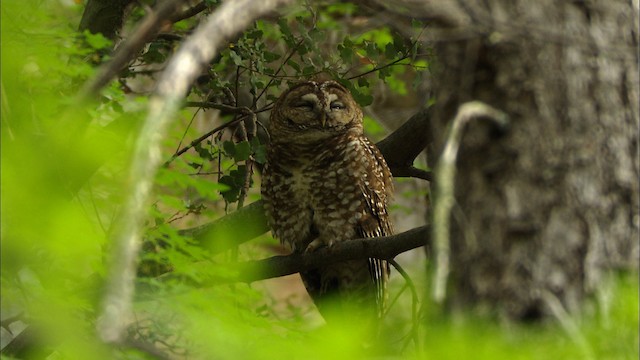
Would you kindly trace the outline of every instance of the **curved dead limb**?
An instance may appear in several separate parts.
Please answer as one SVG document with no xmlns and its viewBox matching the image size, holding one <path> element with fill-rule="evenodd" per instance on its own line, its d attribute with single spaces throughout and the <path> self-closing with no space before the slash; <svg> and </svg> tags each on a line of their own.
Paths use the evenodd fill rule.
<svg viewBox="0 0 640 360">
<path fill-rule="evenodd" d="M 202 69 L 225 43 L 227 39 L 248 27 L 252 21 L 290 0 L 237 0 L 224 2 L 207 20 L 200 25 L 171 60 L 158 82 L 156 94 L 150 99 L 148 115 L 135 146 L 128 177 L 129 194 L 113 233 L 113 247 L 109 277 L 101 312 L 97 322 L 98 334 L 103 341 L 109 343 L 117 343 L 122 341 L 124 329 L 131 313 L 137 256 L 140 244 L 143 220 L 146 213 L 155 175 L 162 163 L 161 154 L 161 144 L 166 135 L 170 123 L 182 100 L 193 82 Z"/>
<path fill-rule="evenodd" d="M 434 275 L 434 283 L 433 296 L 436 303 L 441 303 L 446 295 L 446 284 L 449 271 L 449 240 L 450 212 L 454 202 L 455 163 L 464 128 L 469 121 L 476 119 L 488 119 L 502 128 L 507 126 L 507 115 L 479 101 L 464 103 L 459 109 L 457 114 L 452 123 L 444 149 L 435 170 L 435 183 L 433 207 L 434 221 L 432 231 L 432 238 L 434 242 L 436 266 L 436 271 Z"/>
</svg>

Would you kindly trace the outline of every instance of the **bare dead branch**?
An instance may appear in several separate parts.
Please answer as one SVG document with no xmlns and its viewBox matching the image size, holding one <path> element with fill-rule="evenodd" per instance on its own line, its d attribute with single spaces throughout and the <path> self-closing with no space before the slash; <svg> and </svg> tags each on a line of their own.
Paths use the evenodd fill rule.
<svg viewBox="0 0 640 360">
<path fill-rule="evenodd" d="M 464 129 L 467 123 L 475 119 L 487 119 L 502 127 L 506 127 L 508 120 L 507 115 L 479 101 L 465 103 L 461 105 L 452 123 L 444 149 L 435 170 L 435 183 L 433 207 L 434 211 L 434 220 L 432 237 L 436 255 L 436 271 L 434 275 L 434 281 L 433 298 L 438 303 L 442 303 L 446 295 L 446 284 L 449 271 L 449 238 L 450 212 L 455 200 L 454 198 L 455 164 Z"/>
<path fill-rule="evenodd" d="M 180 13 L 177 13 L 172 16 L 171 16 L 169 20 L 173 23 L 190 18 L 194 16 L 207 9 L 208 7 L 205 1 L 203 1 L 196 5 L 191 7 L 188 9 Z"/>
<path fill-rule="evenodd" d="M 146 213 L 155 175 L 162 162 L 161 144 L 167 132 L 174 115 L 192 83 L 205 65 L 209 63 L 228 38 L 248 27 L 252 21 L 290 0 L 237 0 L 224 2 L 206 21 L 199 26 L 170 61 L 158 82 L 156 94 L 149 100 L 149 112 L 134 148 L 133 157 L 128 176 L 129 194 L 113 233 L 113 250 L 107 288 L 103 300 L 101 312 L 97 322 L 97 328 L 100 338 L 107 343 L 118 343 L 122 341 L 124 330 L 131 313 L 137 257 L 142 233 L 142 224 Z M 89 89 L 96 91 L 101 87 L 90 84 Z"/>
</svg>

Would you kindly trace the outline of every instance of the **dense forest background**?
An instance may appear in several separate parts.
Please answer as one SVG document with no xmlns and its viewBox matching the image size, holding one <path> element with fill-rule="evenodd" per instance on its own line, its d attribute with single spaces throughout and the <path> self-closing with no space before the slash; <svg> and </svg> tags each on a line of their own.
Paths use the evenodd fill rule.
<svg viewBox="0 0 640 360">
<path fill-rule="evenodd" d="M 637 359 L 638 351 L 639 168 L 638 2 L 618 0 L 602 4 L 584 1 L 399 1 L 392 6 L 378 0 L 328 1 L 33 0 L 2 2 L 2 108 L 1 358 L 172 358 L 355 358 L 373 356 L 405 358 L 524 358 Z M 365 112 L 365 133 L 377 143 L 394 172 L 396 191 L 392 213 L 398 236 L 357 242 L 311 255 L 292 256 L 268 234 L 259 194 L 260 174 L 269 140 L 264 128 L 275 99 L 290 84 L 318 76 L 331 77 L 348 87 Z M 304 290 L 296 272 L 315 265 L 373 255 L 396 260 L 390 287 L 391 304 L 378 339 L 363 339 L 348 324 L 326 327 Z"/>
</svg>

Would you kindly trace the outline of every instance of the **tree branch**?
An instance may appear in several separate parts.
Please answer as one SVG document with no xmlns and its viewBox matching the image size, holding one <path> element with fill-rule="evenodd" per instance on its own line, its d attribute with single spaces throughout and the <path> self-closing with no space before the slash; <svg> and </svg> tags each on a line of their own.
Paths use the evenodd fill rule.
<svg viewBox="0 0 640 360">
<path fill-rule="evenodd" d="M 243 207 L 216 220 L 210 223 L 193 228 L 178 231 L 181 236 L 190 236 L 201 246 L 208 249 L 214 253 L 218 253 L 229 249 L 263 234 L 268 231 L 268 227 L 262 200 L 259 200 Z"/>
<path fill-rule="evenodd" d="M 429 129 L 430 109 L 422 109 L 410 118 L 399 128 L 383 140 L 376 144 L 382 153 L 390 168 L 406 169 L 411 168 L 415 159 L 426 147 L 430 142 Z"/>
<path fill-rule="evenodd" d="M 101 66 L 98 70 L 97 75 L 85 84 L 79 96 L 82 100 L 91 97 L 96 96 L 101 89 L 110 82 L 113 77 L 131 60 L 136 57 L 145 44 L 153 38 L 157 33 L 162 23 L 167 20 L 178 10 L 180 6 L 185 0 L 166 0 L 157 5 L 153 12 L 148 13 L 133 32 L 131 36 L 127 39 L 116 49 L 111 60 Z"/>
<path fill-rule="evenodd" d="M 283 256 L 276 256 L 260 260 L 218 265 L 224 269 L 234 271 L 237 275 L 230 277 L 209 279 L 204 281 L 203 285 L 210 285 L 233 282 L 251 282 L 288 275 L 316 268 L 350 260 L 371 258 L 392 259 L 400 253 L 425 245 L 429 240 L 430 226 L 423 226 L 396 235 L 373 238 L 365 238 L 339 242 L 330 247 L 325 247 L 309 253 L 299 253 Z M 219 272 L 229 274 L 226 270 Z"/>
</svg>

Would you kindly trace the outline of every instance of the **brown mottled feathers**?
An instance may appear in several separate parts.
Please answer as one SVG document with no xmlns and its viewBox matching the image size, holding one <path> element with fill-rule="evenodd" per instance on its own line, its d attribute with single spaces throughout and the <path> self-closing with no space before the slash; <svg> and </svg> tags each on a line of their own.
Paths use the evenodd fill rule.
<svg viewBox="0 0 640 360">
<path fill-rule="evenodd" d="M 297 252 L 312 251 L 319 247 L 358 238 L 390 235 L 393 231 L 387 210 L 393 187 L 390 172 L 379 150 L 363 135 L 362 112 L 347 90 L 335 81 L 321 82 L 305 82 L 294 86 L 281 95 L 272 112 L 269 127 L 271 141 L 263 174 L 262 193 L 268 220 L 274 236 Z M 338 316 L 346 310 L 355 308 L 379 316 L 383 313 L 389 269 L 387 262 L 379 259 L 349 261 L 315 269 L 301 274 L 306 287 L 322 314 L 327 318 L 333 312 Z M 332 307 L 344 310 L 333 311 Z"/>
</svg>

